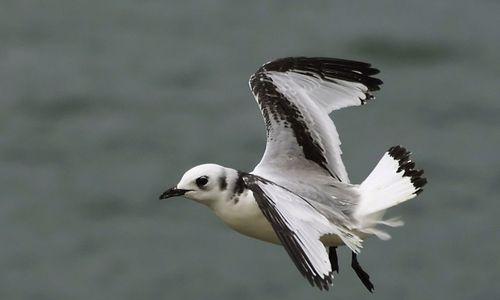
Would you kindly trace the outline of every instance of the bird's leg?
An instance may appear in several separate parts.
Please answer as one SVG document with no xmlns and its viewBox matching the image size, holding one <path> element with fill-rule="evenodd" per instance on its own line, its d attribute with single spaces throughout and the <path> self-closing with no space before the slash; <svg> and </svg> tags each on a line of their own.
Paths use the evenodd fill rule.
<svg viewBox="0 0 500 300">
<path fill-rule="evenodd" d="M 368 274 L 363 270 L 359 263 L 357 259 L 357 254 L 353 252 L 352 253 L 352 257 L 351 266 L 354 270 L 359 278 L 367 289 L 372 293 L 374 289 L 374 285 L 372 283 L 369 278 L 370 278 Z"/>
<path fill-rule="evenodd" d="M 329 258 L 331 265 L 332 271 L 339 273 L 338 260 L 336 249 L 338 247 L 329 247 Z"/>
</svg>

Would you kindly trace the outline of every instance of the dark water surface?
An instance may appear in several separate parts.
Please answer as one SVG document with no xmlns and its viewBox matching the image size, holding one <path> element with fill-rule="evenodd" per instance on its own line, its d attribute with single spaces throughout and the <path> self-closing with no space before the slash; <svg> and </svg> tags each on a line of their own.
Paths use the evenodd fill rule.
<svg viewBox="0 0 500 300">
<path fill-rule="evenodd" d="M 262 1 L 66 1 L 58 0 L 36 1 L 1 0 L 0 11 L 0 299 L 386 299 L 499 299 L 500 241 L 500 156 L 500 56 L 499 1 L 420 1 L 410 4 L 397 1 L 371 1 L 334 4 L 329 1 Z M 383 88 L 369 105 L 339 111 L 333 116 L 343 142 L 343 157 L 353 182 L 361 182 L 388 147 L 399 143 L 411 149 L 419 166 L 425 169 L 430 183 L 421 197 L 391 211 L 392 216 L 402 215 L 407 226 L 391 230 L 392 241 L 367 240 L 359 259 L 371 275 L 376 286 L 376 293 L 370 297 L 349 267 L 349 252 L 342 248 L 340 273 L 331 292 L 323 293 L 308 286 L 282 248 L 256 241 L 226 229 L 208 209 L 183 199 L 160 202 L 156 198 L 167 186 L 175 184 L 185 170 L 199 163 L 213 162 L 249 171 L 259 161 L 265 145 L 263 122 L 246 83 L 250 74 L 269 59 L 292 55 L 329 56 L 369 61 L 382 70 Z"/>
</svg>

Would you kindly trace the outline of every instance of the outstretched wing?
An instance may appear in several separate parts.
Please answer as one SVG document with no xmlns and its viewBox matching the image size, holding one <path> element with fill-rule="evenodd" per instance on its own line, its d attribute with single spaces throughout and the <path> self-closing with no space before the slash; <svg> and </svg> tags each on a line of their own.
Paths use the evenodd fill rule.
<svg viewBox="0 0 500 300">
<path fill-rule="evenodd" d="M 321 58 L 292 57 L 275 60 L 264 65 L 250 78 L 250 87 L 259 105 L 266 124 L 267 132 L 267 142 L 264 157 L 252 173 L 263 175 L 279 172 L 289 172 L 299 171 L 302 175 L 306 172 L 331 176 L 337 180 L 348 183 L 349 179 L 341 159 L 340 140 L 335 127 L 328 115 L 331 111 L 345 107 L 361 105 L 373 98 L 372 92 L 378 90 L 383 81 L 370 76 L 380 72 L 366 63 L 330 58 Z"/>
<path fill-rule="evenodd" d="M 282 187 L 255 175 L 247 174 L 244 178 L 246 186 L 251 190 L 258 205 L 266 218 L 270 223 L 279 239 L 300 272 L 314 285 L 321 289 L 328 289 L 334 277 L 327 251 L 320 238 L 327 234 L 337 234 L 353 251 L 358 252 L 361 246 L 361 240 L 347 229 L 333 224 L 313 207 L 307 200 Z"/>
</svg>

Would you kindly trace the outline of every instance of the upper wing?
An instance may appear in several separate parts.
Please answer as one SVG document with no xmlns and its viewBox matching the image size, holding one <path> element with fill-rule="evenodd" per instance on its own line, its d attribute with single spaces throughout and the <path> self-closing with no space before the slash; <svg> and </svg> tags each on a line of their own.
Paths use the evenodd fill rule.
<svg viewBox="0 0 500 300">
<path fill-rule="evenodd" d="M 294 57 L 275 60 L 264 65 L 250 78 L 250 87 L 259 105 L 266 124 L 267 132 L 267 141 L 265 153 L 261 161 L 252 173 L 263 175 L 278 172 L 292 172 L 296 170 L 331 176 L 342 182 L 348 183 L 349 179 L 341 158 L 340 141 L 335 127 L 328 115 L 331 111 L 345 107 L 361 105 L 373 97 L 371 92 L 379 89 L 383 81 L 369 76 L 379 73 L 377 69 L 371 68 L 370 64 L 359 62 L 329 58 L 317 58 Z"/>
<path fill-rule="evenodd" d="M 269 221 L 278 237 L 302 275 L 306 277 L 312 285 L 316 285 L 319 289 L 328 289 L 334 277 L 327 251 L 320 239 L 325 234 L 337 234 L 353 251 L 358 252 L 361 245 L 361 240 L 346 228 L 332 223 L 312 206 L 308 200 L 293 193 L 285 188 L 257 176 L 247 174 L 244 178 L 246 186 L 253 192 L 254 197 L 265 217 Z"/>
</svg>

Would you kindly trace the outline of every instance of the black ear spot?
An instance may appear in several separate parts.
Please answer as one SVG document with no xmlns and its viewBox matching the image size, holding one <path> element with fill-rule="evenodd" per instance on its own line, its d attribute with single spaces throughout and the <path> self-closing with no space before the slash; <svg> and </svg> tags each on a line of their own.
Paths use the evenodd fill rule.
<svg viewBox="0 0 500 300">
<path fill-rule="evenodd" d="M 195 182 L 196 182 L 196 184 L 199 188 L 203 188 L 208 182 L 208 177 L 206 176 L 202 176 L 198 178 L 197 178 Z"/>
</svg>

